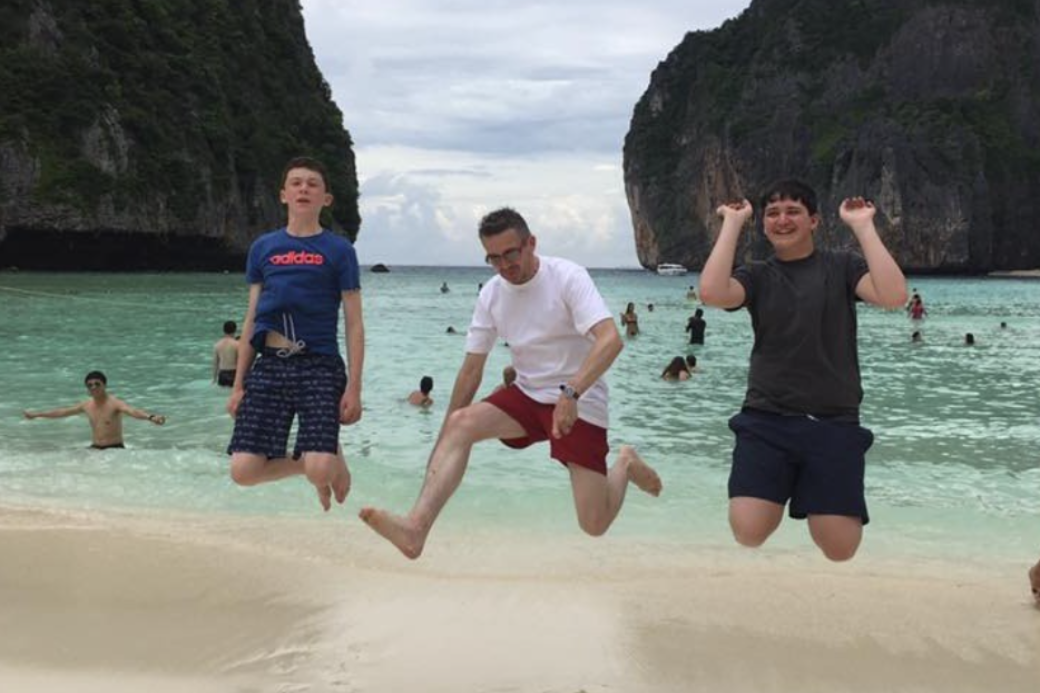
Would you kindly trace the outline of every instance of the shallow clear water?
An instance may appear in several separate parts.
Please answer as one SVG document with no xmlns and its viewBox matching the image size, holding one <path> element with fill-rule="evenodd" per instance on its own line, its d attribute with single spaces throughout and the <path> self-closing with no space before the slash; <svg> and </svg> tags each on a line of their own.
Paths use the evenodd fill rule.
<svg viewBox="0 0 1040 693">
<path fill-rule="evenodd" d="M 5 502 L 93 509 L 149 508 L 206 513 L 314 515 L 318 507 L 311 489 L 299 480 L 248 489 L 237 488 L 228 480 L 224 450 L 232 425 L 223 408 L 227 391 L 209 385 L 211 350 L 225 318 L 240 321 L 247 298 L 240 275 L 5 274 L 0 274 L 0 370 L 4 395 L 0 408 L 0 493 Z M 911 323 L 904 314 L 860 306 L 860 353 L 866 394 L 861 418 L 877 437 L 868 459 L 867 486 L 872 519 L 865 547 L 899 552 L 1034 557 L 1040 540 L 1040 402 L 1040 281 L 914 278 L 929 310 L 923 345 L 910 346 Z M 697 276 L 661 277 L 637 271 L 592 272 L 610 306 L 620 312 L 628 301 L 636 302 L 642 335 L 630 341 L 611 372 L 611 444 L 632 443 L 661 471 L 667 491 L 656 501 L 633 491 L 613 532 L 728 544 L 725 486 L 733 442 L 726 422 L 743 400 L 751 333 L 747 314 L 707 310 L 707 344 L 694 348 L 702 369 L 689 383 L 667 384 L 657 378 L 671 356 L 688 353 L 683 326 L 695 305 L 684 298 Z M 343 444 L 355 478 L 350 510 L 369 502 L 404 510 L 416 495 L 463 353 L 464 335 L 479 283 L 490 275 L 483 268 L 397 268 L 391 274 L 363 274 L 367 346 L 362 422 L 343 431 Z M 542 447 L 517 452 L 489 442 L 476 447 L 466 479 L 441 520 L 456 526 L 519 526 L 545 532 L 576 532 L 567 477 Z M 20 410 L 52 408 L 85 399 L 83 375 L 94 368 L 107 372 L 111 393 L 170 418 L 165 428 L 133 420 L 124 422 L 128 451 L 89 452 L 89 426 L 84 418 L 25 421 Z M 418 411 L 402 401 L 426 373 L 435 379 L 433 411 Z M 774 543 L 802 547 L 809 542 L 802 523 L 787 522 Z M 505 347 L 491 354 L 482 392 L 491 390 L 508 358 Z M 965 332 L 976 334 L 976 347 L 962 346 Z M 352 513 L 340 511 L 336 521 L 353 521 Z M 453 290 L 446 295 L 437 290 L 445 280 Z"/>
</svg>

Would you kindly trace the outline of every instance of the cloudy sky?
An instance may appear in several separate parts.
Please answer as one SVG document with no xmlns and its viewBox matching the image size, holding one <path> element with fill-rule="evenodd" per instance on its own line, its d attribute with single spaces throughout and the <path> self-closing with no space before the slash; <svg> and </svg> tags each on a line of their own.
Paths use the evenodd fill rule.
<svg viewBox="0 0 1040 693">
<path fill-rule="evenodd" d="M 621 149 L 634 106 L 647 87 L 652 69 L 692 30 L 715 28 L 747 7 L 749 0 L 572 0 L 560 3 L 484 0 L 302 0 L 307 32 L 317 60 L 355 142 L 363 223 L 357 246 L 362 263 L 478 265 L 484 256 L 476 236 L 477 221 L 487 211 L 507 204 L 522 212 L 538 239 L 540 253 L 561 255 L 592 267 L 637 267 L 632 228 L 623 188 Z"/>
</svg>

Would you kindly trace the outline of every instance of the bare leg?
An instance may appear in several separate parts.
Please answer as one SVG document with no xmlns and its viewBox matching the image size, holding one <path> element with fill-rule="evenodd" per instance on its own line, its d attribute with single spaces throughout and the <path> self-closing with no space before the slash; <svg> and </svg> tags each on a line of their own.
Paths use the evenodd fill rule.
<svg viewBox="0 0 1040 693">
<path fill-rule="evenodd" d="M 428 462 L 426 474 L 421 492 L 411 511 L 405 516 L 398 516 L 381 509 L 366 507 L 359 512 L 359 517 L 374 530 L 393 544 L 408 558 L 415 559 L 421 555 L 425 542 L 434 522 L 448 500 L 458 487 L 465 472 L 472 445 L 478 441 L 493 438 L 516 438 L 524 435 L 524 431 L 518 423 L 495 406 L 481 402 L 456 411 L 450 416 Z"/>
<path fill-rule="evenodd" d="M 308 479 L 316 488 L 321 505 L 326 512 L 330 509 L 333 494 L 340 505 L 344 502 L 350 486 L 350 475 L 340 447 L 337 453 L 308 452 L 303 454 L 304 470 Z"/>
<path fill-rule="evenodd" d="M 729 508 L 729 521 L 734 537 L 739 544 L 750 547 L 757 547 L 762 545 L 777 528 L 782 520 L 784 505 L 754 497 L 738 496 L 730 499 Z"/>
<path fill-rule="evenodd" d="M 1040 607 L 1040 561 L 1035 565 L 1028 572 L 1032 593 L 1038 607 Z"/>
<path fill-rule="evenodd" d="M 304 469 L 302 461 L 287 457 L 277 458 L 268 458 L 263 455 L 248 453 L 237 452 L 232 454 L 231 459 L 230 474 L 235 483 L 244 486 L 249 486 L 269 482 L 304 473 Z"/>
<path fill-rule="evenodd" d="M 814 541 L 828 559 L 835 561 L 847 561 L 854 556 L 860 544 L 862 537 L 862 520 L 858 517 L 835 515 L 810 515 L 808 519 L 810 533 Z"/>
<path fill-rule="evenodd" d="M 614 464 L 605 476 L 575 464 L 567 464 L 571 476 L 572 490 L 580 527 L 591 536 L 600 536 L 605 533 L 617 516 L 623 503 L 628 484 L 632 483 L 645 492 L 656 497 L 662 491 L 662 483 L 656 472 L 638 455 L 632 446 L 623 445 Z"/>
</svg>

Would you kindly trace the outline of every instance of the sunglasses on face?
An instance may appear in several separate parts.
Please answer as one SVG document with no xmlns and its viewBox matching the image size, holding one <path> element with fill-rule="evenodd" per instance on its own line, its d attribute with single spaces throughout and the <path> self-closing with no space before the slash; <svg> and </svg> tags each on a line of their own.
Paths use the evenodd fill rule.
<svg viewBox="0 0 1040 693">
<path fill-rule="evenodd" d="M 521 256 L 525 244 L 522 245 L 508 249 L 499 254 L 488 254 L 485 258 L 486 263 L 491 266 L 498 267 L 506 263 L 515 263 Z"/>
<path fill-rule="evenodd" d="M 91 390 L 103 387 L 105 384 L 100 381 L 89 381 L 85 383 L 86 388 Z"/>
</svg>

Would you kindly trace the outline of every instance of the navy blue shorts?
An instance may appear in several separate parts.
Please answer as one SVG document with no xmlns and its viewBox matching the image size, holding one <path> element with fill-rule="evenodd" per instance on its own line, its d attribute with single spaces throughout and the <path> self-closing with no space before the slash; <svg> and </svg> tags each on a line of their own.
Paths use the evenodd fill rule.
<svg viewBox="0 0 1040 693">
<path fill-rule="evenodd" d="M 872 432 L 855 423 L 799 416 L 788 416 L 746 409 L 729 420 L 729 426 L 736 436 L 732 467 L 728 485 L 729 497 L 753 497 L 785 505 L 790 499 L 789 514 L 792 518 L 803 519 L 810 515 L 860 516 L 864 525 L 869 522 L 864 491 L 865 454 L 874 441 Z"/>
<path fill-rule="evenodd" d="M 228 454 L 242 452 L 264 455 L 269 458 L 285 458 L 289 434 L 294 417 L 300 417 L 293 456 L 297 458 L 304 452 L 338 452 L 340 424 L 340 404 L 346 385 L 346 375 L 343 359 L 338 355 L 314 354 L 305 353 L 283 358 L 276 355 L 276 350 L 265 348 L 244 380 L 245 394 L 239 406 Z"/>
</svg>

